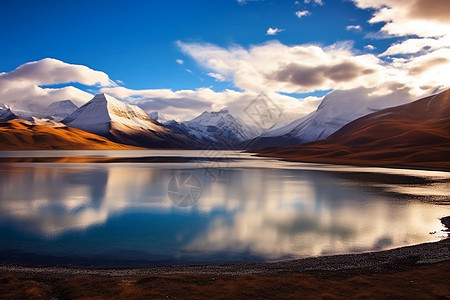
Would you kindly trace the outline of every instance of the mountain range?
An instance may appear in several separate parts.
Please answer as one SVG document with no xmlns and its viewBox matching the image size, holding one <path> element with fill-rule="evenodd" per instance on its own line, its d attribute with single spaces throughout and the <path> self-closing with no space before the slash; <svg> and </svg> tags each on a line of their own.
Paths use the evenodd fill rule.
<svg viewBox="0 0 450 300">
<path fill-rule="evenodd" d="M 345 91 L 334 91 L 326 95 L 316 110 L 302 118 L 296 120 L 282 127 L 269 130 L 259 136 L 248 143 L 248 148 L 253 149 L 270 146 L 287 146 L 300 144 L 319 140 L 323 140 L 350 122 L 358 118 L 385 108 L 391 107 L 407 103 L 407 98 L 394 94 L 383 97 L 379 97 L 375 100 L 368 97 L 369 91 L 363 88 L 360 88 L 349 93 Z"/>
<path fill-rule="evenodd" d="M 447 159 L 450 139 L 449 98 L 450 92 L 448 90 L 411 103 L 403 104 L 403 97 L 387 96 L 376 102 L 363 97 L 351 98 L 338 91 L 328 94 L 314 112 L 287 125 L 266 131 L 261 128 L 248 125 L 239 118 L 234 116 L 226 109 L 214 112 L 204 112 L 191 120 L 183 122 L 171 120 L 155 111 L 149 115 L 137 106 L 120 101 L 106 94 L 99 94 L 78 109 L 69 99 L 52 103 L 44 112 L 37 113 L 27 112 L 28 120 L 23 120 L 9 107 L 0 108 L 0 129 L 1 149 L 48 149 L 68 147 L 68 143 L 58 141 L 67 137 L 67 132 L 78 135 L 93 143 L 92 150 L 105 146 L 122 148 L 126 145 L 148 148 L 203 149 L 207 148 L 224 149 L 252 149 L 266 156 L 282 157 L 287 159 L 316 162 L 368 164 L 411 165 L 420 166 L 428 163 L 436 167 L 448 165 Z M 402 104 L 392 107 L 388 107 L 398 103 Z M 85 145 L 78 149 L 86 149 Z"/>
<path fill-rule="evenodd" d="M 238 148 L 240 144 L 257 136 L 259 132 L 257 128 L 248 125 L 238 118 L 231 115 L 227 109 L 223 109 L 217 112 L 204 112 L 195 118 L 182 124 L 186 134 L 200 141 L 205 144 L 222 149 L 233 149 Z"/>
<path fill-rule="evenodd" d="M 446 169 L 450 168 L 450 89 L 438 94 L 421 99 L 414 102 L 382 110 L 369 114 L 347 124 L 324 140 L 288 147 L 274 147 L 258 150 L 262 155 L 300 161 L 373 165 L 412 166 L 441 168 Z"/>
</svg>

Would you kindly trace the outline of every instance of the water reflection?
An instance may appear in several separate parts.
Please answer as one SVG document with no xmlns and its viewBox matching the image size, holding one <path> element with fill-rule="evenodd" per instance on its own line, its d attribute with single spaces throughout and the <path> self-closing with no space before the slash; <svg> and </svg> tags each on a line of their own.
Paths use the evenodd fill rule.
<svg viewBox="0 0 450 300">
<path fill-rule="evenodd" d="M 247 168 L 221 169 L 213 179 L 206 169 L 178 169 L 150 168 L 143 165 L 53 165 L 37 164 L 32 166 L 9 165 L 0 169 L 0 251 L 29 251 L 30 247 L 43 255 L 62 255 L 69 257 L 74 253 L 84 256 L 106 254 L 123 259 L 140 259 L 150 262 L 222 262 L 252 259 L 273 259 L 365 251 L 435 240 L 438 236 L 428 232 L 441 230 L 440 217 L 450 214 L 449 207 L 417 201 L 416 189 L 407 190 L 408 180 L 391 186 L 385 182 L 396 181 L 385 177 L 383 184 L 372 180 L 361 182 L 338 173 L 309 170 Z M 193 206 L 181 207 L 175 205 L 168 192 L 169 182 L 182 173 L 187 173 L 198 179 L 201 187 L 201 196 Z M 449 183 L 439 182 L 439 196 L 449 192 Z M 430 187 L 437 183 L 427 178 Z M 400 197 L 393 196 L 392 189 Z M 189 192 L 189 188 L 179 192 Z M 410 178 L 411 183 L 418 179 Z"/>
</svg>

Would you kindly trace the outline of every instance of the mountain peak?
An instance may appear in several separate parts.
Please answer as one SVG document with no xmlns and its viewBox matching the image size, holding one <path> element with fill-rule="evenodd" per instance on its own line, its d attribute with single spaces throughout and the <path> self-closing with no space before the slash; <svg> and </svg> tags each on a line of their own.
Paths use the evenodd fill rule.
<svg viewBox="0 0 450 300">
<path fill-rule="evenodd" d="M 70 100 L 60 100 L 62 101 L 57 101 L 50 104 L 44 112 L 43 115 L 45 118 L 49 118 L 56 121 L 60 121 L 67 117 L 75 111 L 78 107 Z"/>
<path fill-rule="evenodd" d="M 104 93 L 101 93 L 96 95 L 88 102 L 74 112 L 62 122 L 70 126 L 90 132 L 103 135 L 108 134 L 111 130 L 113 122 L 115 126 L 119 126 L 130 128 L 135 128 L 141 130 L 151 130 L 158 131 L 165 130 L 159 125 L 155 124 L 154 120 L 149 117 L 142 109 L 135 105 L 130 105 Z"/>
<path fill-rule="evenodd" d="M 133 145 L 149 147 L 170 147 L 174 145 L 178 147 L 185 147 L 188 145 L 186 137 L 182 135 L 173 133 L 159 123 L 154 121 L 147 113 L 137 106 L 126 103 L 104 93 L 101 93 L 96 95 L 88 102 L 79 108 L 63 121 L 67 126 L 72 127 L 107 137 L 113 141 Z"/>
<path fill-rule="evenodd" d="M 98 93 L 100 94 L 96 94 L 93 99 L 92 99 L 88 102 L 94 102 L 105 101 L 109 102 L 114 101 L 120 101 L 107 94 L 103 93 Z"/>
<path fill-rule="evenodd" d="M 5 105 L 4 107 L 0 107 L 0 121 L 6 121 L 14 119 L 18 118 L 17 117 L 10 109 L 9 107 Z"/>
</svg>

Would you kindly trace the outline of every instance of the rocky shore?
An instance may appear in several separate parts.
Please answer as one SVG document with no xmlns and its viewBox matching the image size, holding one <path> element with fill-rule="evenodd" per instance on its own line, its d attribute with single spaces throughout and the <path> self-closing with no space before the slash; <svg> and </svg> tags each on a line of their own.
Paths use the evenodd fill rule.
<svg viewBox="0 0 450 300">
<path fill-rule="evenodd" d="M 179 265 L 130 269 L 102 269 L 26 266 L 0 264 L 0 298 L 17 299 L 106 299 L 112 297 L 122 299 L 140 299 L 144 298 L 159 299 L 206 299 L 210 298 L 227 299 L 239 299 L 251 297 L 260 299 L 283 298 L 320 298 L 341 299 L 355 297 L 384 299 L 388 298 L 405 299 L 448 299 L 450 295 L 450 280 L 448 276 L 450 269 L 450 238 L 445 238 L 440 241 L 375 252 L 318 257 L 278 262 L 183 266 Z M 450 216 L 440 219 L 447 228 L 447 235 L 450 227 Z"/>
</svg>

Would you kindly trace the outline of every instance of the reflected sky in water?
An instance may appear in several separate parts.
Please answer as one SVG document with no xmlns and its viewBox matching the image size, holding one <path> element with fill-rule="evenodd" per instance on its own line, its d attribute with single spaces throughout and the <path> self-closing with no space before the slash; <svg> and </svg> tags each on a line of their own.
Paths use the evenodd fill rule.
<svg viewBox="0 0 450 300">
<path fill-rule="evenodd" d="M 329 166 L 299 164 L 247 158 L 224 165 L 207 163 L 166 164 L 3 164 L 0 170 L 0 262 L 47 264 L 110 266 L 139 266 L 158 264 L 228 262 L 272 260 L 341 253 L 361 252 L 437 240 L 443 235 L 439 218 L 450 214 L 448 203 L 450 192 L 449 174 L 445 172 L 405 171 L 380 173 L 356 168 L 347 171 Z M 194 196 L 198 197 L 192 206 L 182 207 L 175 204 Z M 179 190 L 174 191 L 173 178 L 179 180 Z M 174 202 L 173 194 L 180 196 Z M 187 181 L 190 176 L 196 180 Z"/>
</svg>

